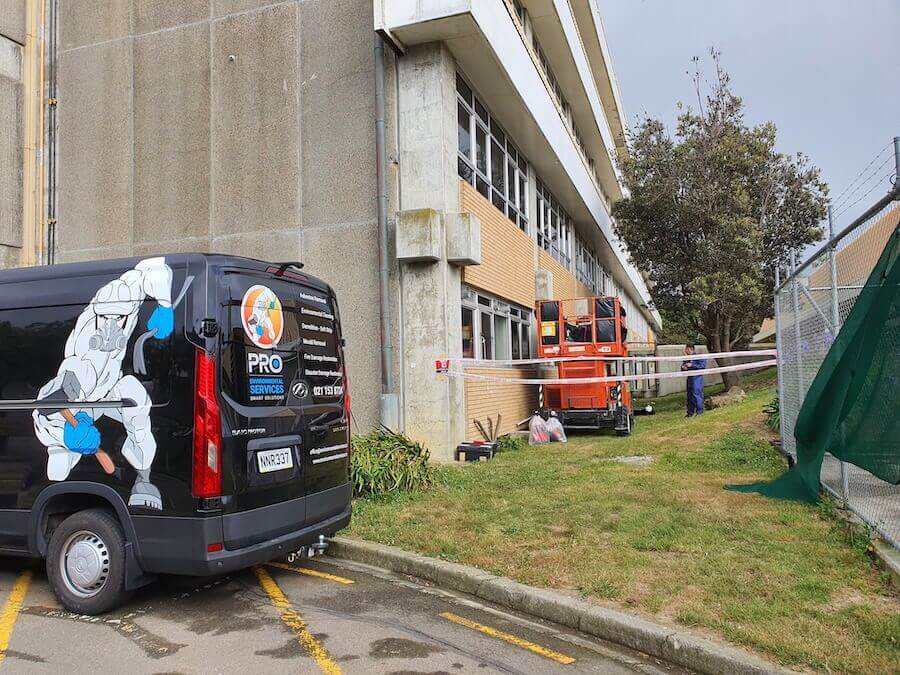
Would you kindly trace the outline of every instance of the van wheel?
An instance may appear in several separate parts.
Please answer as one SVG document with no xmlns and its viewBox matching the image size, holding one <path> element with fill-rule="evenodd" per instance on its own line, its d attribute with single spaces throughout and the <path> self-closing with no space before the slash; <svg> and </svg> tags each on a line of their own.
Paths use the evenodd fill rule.
<svg viewBox="0 0 900 675">
<path fill-rule="evenodd" d="M 130 594 L 125 591 L 125 539 L 118 519 L 107 510 L 96 508 L 75 513 L 64 520 L 54 531 L 51 537 L 46 562 L 47 574 L 52 590 L 63 606 L 70 611 L 81 614 L 93 615 L 100 614 L 124 603 Z"/>
</svg>

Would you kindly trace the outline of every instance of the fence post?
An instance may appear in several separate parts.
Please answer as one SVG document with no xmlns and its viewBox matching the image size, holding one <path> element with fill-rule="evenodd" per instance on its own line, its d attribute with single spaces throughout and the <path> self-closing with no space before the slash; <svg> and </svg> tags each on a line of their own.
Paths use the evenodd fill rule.
<svg viewBox="0 0 900 675">
<path fill-rule="evenodd" d="M 780 265 L 776 265 L 775 272 L 775 292 L 774 297 L 776 352 L 778 360 L 778 364 L 776 368 L 778 401 L 779 405 L 779 430 L 782 446 L 782 450 L 785 450 L 785 415 L 784 376 L 785 370 L 782 353 L 782 341 L 781 334 L 782 326 L 781 322 L 780 283 Z"/>
<path fill-rule="evenodd" d="M 895 136 L 893 140 L 895 159 L 895 183 L 892 189 L 900 189 L 900 136 Z"/>
<path fill-rule="evenodd" d="M 802 406 L 802 402 L 805 397 L 802 367 L 802 355 L 799 298 L 798 281 L 796 274 L 797 265 L 796 260 L 796 254 L 793 250 L 790 255 L 792 299 L 793 301 L 793 319 L 797 369 L 798 391 L 798 406 Z"/>
<path fill-rule="evenodd" d="M 841 324 L 840 318 L 838 280 L 836 258 L 836 243 L 834 239 L 833 207 L 829 204 L 827 209 L 828 221 L 829 251 L 829 259 L 831 286 L 832 339 L 836 340 Z M 842 496 L 845 502 L 849 502 L 849 480 L 848 467 L 842 459 L 839 464 L 840 470 Z"/>
</svg>

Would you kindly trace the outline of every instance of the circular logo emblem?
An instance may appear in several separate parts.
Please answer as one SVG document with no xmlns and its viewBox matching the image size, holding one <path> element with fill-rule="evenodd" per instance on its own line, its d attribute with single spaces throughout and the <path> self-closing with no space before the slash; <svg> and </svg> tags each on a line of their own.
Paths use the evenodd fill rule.
<svg viewBox="0 0 900 675">
<path fill-rule="evenodd" d="M 247 335 L 256 346 L 265 349 L 271 349 L 277 346 L 282 336 L 284 326 L 281 303 L 274 291 L 264 285 L 255 285 L 248 289 L 242 300 L 241 307 L 241 315 L 243 327 Z"/>
<path fill-rule="evenodd" d="M 306 382 L 300 381 L 293 384 L 291 388 L 292 394 L 297 398 L 306 398 L 309 393 L 309 388 Z"/>
</svg>

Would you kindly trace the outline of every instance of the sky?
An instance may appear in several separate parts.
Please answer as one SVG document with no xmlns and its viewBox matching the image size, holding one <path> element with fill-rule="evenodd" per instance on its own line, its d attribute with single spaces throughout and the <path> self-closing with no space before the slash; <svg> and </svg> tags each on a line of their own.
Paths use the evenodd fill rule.
<svg viewBox="0 0 900 675">
<path fill-rule="evenodd" d="M 744 99 L 747 122 L 753 124 L 771 120 L 778 128 L 778 149 L 785 153 L 804 152 L 821 171 L 835 205 L 836 232 L 887 191 L 894 166 L 892 140 L 900 131 L 900 0 L 598 0 L 629 127 L 648 114 L 663 121 L 674 132 L 677 101 L 692 103 L 697 99 L 689 73 L 693 71 L 692 57 L 701 56 L 709 67 L 709 49 L 714 46 L 722 53 L 722 63 L 731 76 L 733 91 Z"/>
</svg>

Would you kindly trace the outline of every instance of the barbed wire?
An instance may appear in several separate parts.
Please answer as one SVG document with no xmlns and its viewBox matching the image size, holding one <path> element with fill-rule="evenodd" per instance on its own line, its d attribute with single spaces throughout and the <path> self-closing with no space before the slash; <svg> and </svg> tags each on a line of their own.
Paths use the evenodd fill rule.
<svg viewBox="0 0 900 675">
<path fill-rule="evenodd" d="M 887 179 L 889 180 L 894 175 L 894 171 L 892 170 L 885 174 L 864 193 L 851 203 L 850 203 L 833 215 L 835 220 L 869 195 Z"/>
<path fill-rule="evenodd" d="M 855 184 L 859 178 L 864 175 L 872 165 L 894 144 L 891 142 L 878 151 L 868 164 L 864 167 L 844 189 L 844 190 L 833 199 L 832 203 L 833 209 L 841 201 L 844 196 Z M 854 192 L 847 196 L 845 200 L 849 198 L 864 185 L 866 181 L 864 180 L 862 184 L 854 190 Z M 876 174 L 883 164 L 873 172 Z M 888 156 L 888 161 L 891 159 Z"/>
</svg>

